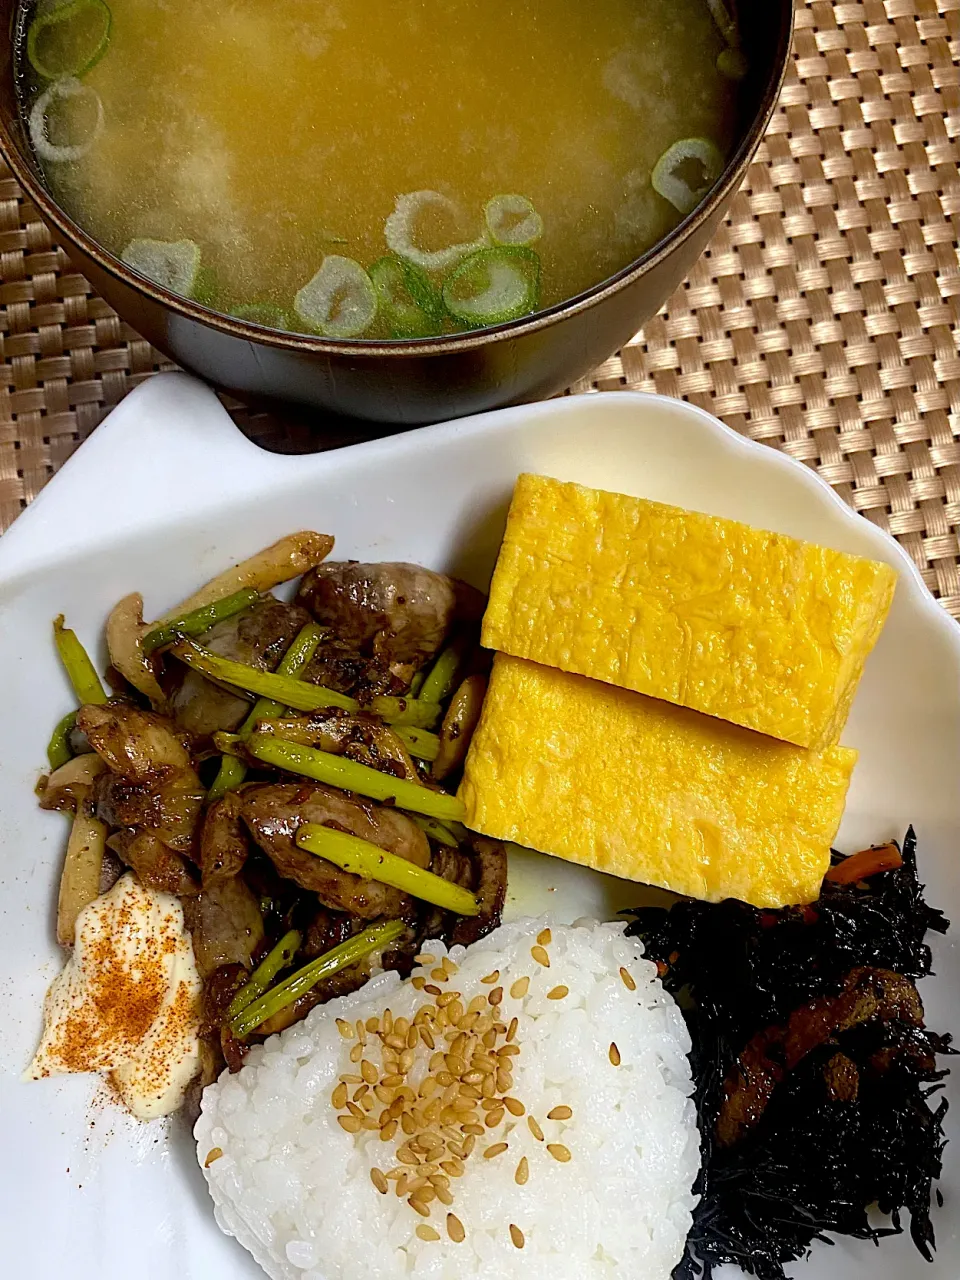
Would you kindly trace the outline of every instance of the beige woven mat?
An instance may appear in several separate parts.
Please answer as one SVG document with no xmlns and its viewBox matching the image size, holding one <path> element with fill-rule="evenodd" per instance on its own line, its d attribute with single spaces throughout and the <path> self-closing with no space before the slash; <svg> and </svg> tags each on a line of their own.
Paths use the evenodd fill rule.
<svg viewBox="0 0 960 1280">
<path fill-rule="evenodd" d="M 945 607 L 960 618 L 960 262 L 957 257 L 960 216 L 960 0 L 798 0 L 795 60 L 781 103 L 746 183 L 706 256 L 661 312 L 630 344 L 572 391 L 646 389 L 682 397 L 702 406 L 754 439 L 782 449 L 813 467 L 856 509 L 900 539 Z M 162 366 L 161 357 L 122 323 L 69 264 L 0 161 L 0 529 L 9 524 L 80 441 L 131 388 Z M 244 429 L 272 449 L 309 448 L 308 421 L 252 414 L 232 402 L 231 409 Z"/>
</svg>

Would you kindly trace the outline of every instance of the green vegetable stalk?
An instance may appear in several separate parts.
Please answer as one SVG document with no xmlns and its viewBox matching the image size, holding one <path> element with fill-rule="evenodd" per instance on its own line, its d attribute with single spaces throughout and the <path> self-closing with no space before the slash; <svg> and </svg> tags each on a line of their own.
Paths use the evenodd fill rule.
<svg viewBox="0 0 960 1280">
<path fill-rule="evenodd" d="M 252 588 L 244 588 L 229 596 L 189 611 L 147 633 L 142 642 L 142 648 L 145 655 L 149 655 L 159 648 L 173 643 L 183 636 L 196 637 L 202 635 L 216 624 L 229 618 L 246 609 L 259 599 L 259 593 Z"/>
<path fill-rule="evenodd" d="M 430 837 L 439 843 L 449 847 L 458 848 L 459 841 L 451 826 L 440 822 L 435 819 L 416 814 L 410 814 L 412 820 Z M 451 824 L 455 826 L 460 824 Z"/>
<path fill-rule="evenodd" d="M 293 1003 L 323 979 L 329 977 L 343 969 L 357 963 L 377 951 L 385 949 L 402 935 L 406 927 L 400 920 L 373 925 L 304 966 L 282 982 L 246 1006 L 230 1023 L 233 1034 L 239 1038 L 247 1036 L 262 1023 Z"/>
<path fill-rule="evenodd" d="M 315 624 L 309 623 L 302 628 L 278 665 L 277 672 L 280 676 L 294 677 L 309 663 L 323 637 L 323 631 Z M 236 789 L 243 781 L 248 768 L 241 758 L 231 754 L 224 756 L 217 775 L 208 792 L 209 801 L 214 801 L 221 798 L 227 791 Z M 239 743 L 247 740 L 260 720 L 280 715 L 284 709 L 283 705 L 269 698 L 259 697 L 235 736 Z"/>
<path fill-rule="evenodd" d="M 443 650 L 426 676 L 417 696 L 424 701 L 442 702 L 452 692 L 457 674 L 463 659 L 464 651 L 466 646 L 465 637 L 459 636 Z"/>
<path fill-rule="evenodd" d="M 431 762 L 438 757 L 440 745 L 440 740 L 437 735 L 427 730 L 398 725 L 393 730 L 414 757 Z"/>
<path fill-rule="evenodd" d="M 240 1013 L 261 996 L 268 989 L 278 973 L 290 965 L 301 943 L 301 935 L 296 929 L 286 933 L 255 969 L 248 980 L 236 993 L 227 1010 L 226 1020 L 232 1023 Z"/>
<path fill-rule="evenodd" d="M 61 660 L 70 680 L 80 705 L 101 704 L 107 701 L 108 696 L 88 655 L 73 630 L 65 628 L 63 615 L 59 615 L 54 621 L 54 631 L 55 641 Z"/>
<path fill-rule="evenodd" d="M 273 767 L 302 775 L 332 786 L 352 791 L 379 801 L 390 801 L 399 808 L 443 820 L 460 821 L 465 815 L 464 805 L 455 796 L 431 790 L 416 782 L 400 779 L 349 759 L 316 749 L 278 739 L 272 735 L 253 733 L 247 744 L 247 749 L 254 758 Z"/>
<path fill-rule="evenodd" d="M 54 730 L 47 747 L 47 755 L 51 770 L 56 770 L 74 757 L 70 745 L 69 738 L 76 724 L 77 712 L 73 711 L 69 713 L 60 720 Z"/>
<path fill-rule="evenodd" d="M 221 657 L 188 639 L 183 639 L 171 647 L 170 653 L 193 669 L 213 679 L 275 701 L 286 707 L 308 712 L 330 707 L 338 707 L 351 712 L 370 711 L 388 722 L 429 728 L 436 724 L 442 709 L 438 704 L 421 700 L 383 696 L 377 697 L 362 707 L 356 699 L 324 687 L 276 673 L 263 672 L 245 664 Z"/>
<path fill-rule="evenodd" d="M 391 886 L 420 899 L 461 915 L 472 916 L 479 914 L 480 907 L 475 895 L 463 887 L 420 867 L 406 859 L 390 853 L 363 839 L 318 824 L 306 824 L 297 831 L 296 842 L 300 848 L 334 863 L 344 871 Z"/>
</svg>

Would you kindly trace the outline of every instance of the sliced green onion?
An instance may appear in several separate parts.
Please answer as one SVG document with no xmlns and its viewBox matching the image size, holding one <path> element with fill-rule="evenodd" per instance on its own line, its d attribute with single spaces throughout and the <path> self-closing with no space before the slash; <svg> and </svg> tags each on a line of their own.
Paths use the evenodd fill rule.
<svg viewBox="0 0 960 1280">
<path fill-rule="evenodd" d="M 518 318 L 535 310 L 539 304 L 540 259 L 532 250 L 520 247 L 499 246 L 479 250 L 464 261 L 448 276 L 443 285 L 443 299 L 448 312 L 462 324 L 475 328 L 501 323 Z"/>
<path fill-rule="evenodd" d="M 445 314 L 442 299 L 420 267 L 393 254 L 381 258 L 371 266 L 369 272 L 379 298 L 379 312 L 387 324 L 394 338 L 408 339 L 430 336 L 440 332 Z"/>
<path fill-rule="evenodd" d="M 437 735 L 426 730 L 400 725 L 394 726 L 393 731 L 401 740 L 413 756 L 420 760 L 433 761 L 439 752 L 440 741 Z"/>
<path fill-rule="evenodd" d="M 451 828 L 435 819 L 416 814 L 410 814 L 411 819 L 430 837 L 439 843 L 449 847 L 459 847 L 459 842 Z"/>
<path fill-rule="evenodd" d="M 465 814 L 464 805 L 458 798 L 447 793 L 434 791 L 416 782 L 398 778 L 341 756 L 255 732 L 247 742 L 247 749 L 252 756 L 263 763 L 383 802 L 388 800 L 399 808 L 441 819 L 463 820 Z"/>
<path fill-rule="evenodd" d="M 68 76 L 54 81 L 35 101 L 30 112 L 28 122 L 30 137 L 34 148 L 40 158 L 49 162 L 69 162 L 82 158 L 91 148 L 102 130 L 105 118 L 102 101 L 94 89 L 81 83 L 77 78 Z M 80 99 L 91 104 L 93 116 L 84 136 L 77 142 L 56 143 L 50 136 L 51 121 L 50 112 L 56 102 Z M 77 107 L 75 103 L 70 113 L 75 121 L 77 114 Z"/>
<path fill-rule="evenodd" d="M 458 635 L 440 654 L 424 680 L 418 696 L 427 701 L 441 702 L 452 692 L 463 657 L 465 646 L 465 638 Z"/>
<path fill-rule="evenodd" d="M 427 728 L 435 726 L 443 709 L 437 703 L 380 695 L 362 707 L 356 699 L 318 685 L 276 673 L 263 672 L 245 664 L 222 657 L 185 638 L 173 646 L 169 652 L 190 667 L 211 678 L 277 702 L 283 706 L 302 711 L 314 711 L 333 706 L 356 713 L 361 710 L 368 710 L 390 723 L 406 724 Z"/>
<path fill-rule="evenodd" d="M 526 246 L 532 244 L 542 236 L 544 228 L 543 220 L 532 203 L 527 197 L 517 194 L 501 194 L 492 198 L 484 208 L 485 223 L 495 244 L 513 246 Z"/>
<path fill-rule="evenodd" d="M 185 297 L 191 297 L 195 289 L 200 268 L 200 249 L 198 243 L 187 239 L 171 242 L 148 239 L 134 239 L 124 248 L 120 256 L 123 263 L 163 288 Z"/>
<path fill-rule="evenodd" d="M 417 223 L 431 210 L 457 224 L 463 223 L 463 212 L 457 204 L 439 192 L 430 190 L 420 190 L 398 196 L 394 210 L 387 219 L 384 227 L 386 243 L 393 253 L 427 271 L 439 271 L 448 270 L 463 258 L 483 246 L 485 241 L 482 233 L 474 241 L 456 243 L 430 251 L 416 242 Z"/>
<path fill-rule="evenodd" d="M 323 637 L 323 630 L 311 622 L 302 628 L 277 666 L 277 674 L 293 678 L 309 663 Z M 213 801 L 219 799 L 228 791 L 236 789 L 243 781 L 247 770 L 244 761 L 233 754 L 224 756 L 217 775 L 208 792 L 208 800 Z M 236 737 L 238 743 L 246 741 L 260 720 L 281 715 L 285 706 L 271 699 L 260 696 L 243 722 Z"/>
<path fill-rule="evenodd" d="M 142 646 L 144 654 L 149 655 L 159 648 L 172 643 L 184 636 L 199 637 L 216 624 L 240 613 L 259 599 L 259 594 L 254 588 L 244 588 L 228 596 L 189 611 L 150 631 L 143 639 Z"/>
<path fill-rule="evenodd" d="M 311 329 L 327 337 L 338 338 L 356 337 L 370 327 L 376 317 L 378 301 L 377 292 L 369 275 L 360 264 L 352 259 L 338 255 L 327 255 L 316 275 L 295 295 L 294 308 L 297 316 Z"/>
<path fill-rule="evenodd" d="M 57 724 L 52 734 L 47 747 L 47 756 L 51 770 L 56 770 L 73 758 L 73 752 L 70 746 L 70 736 L 76 726 L 77 712 L 73 711 L 64 716 Z"/>
<path fill-rule="evenodd" d="M 68 0 L 50 7 L 41 6 L 27 33 L 26 47 L 28 60 L 39 75 L 48 80 L 57 80 L 64 76 L 81 77 L 94 67 L 106 51 L 110 38 L 112 19 L 111 11 L 102 0 Z"/>
<path fill-rule="evenodd" d="M 723 172 L 725 161 L 723 155 L 711 140 L 695 137 L 678 140 L 660 157 L 653 169 L 651 180 L 654 189 L 680 212 L 685 215 L 692 211 Z M 695 167 L 701 175 L 696 185 L 692 185 L 682 173 L 681 169 Z"/>
<path fill-rule="evenodd" d="M 317 824 L 305 824 L 299 828 L 295 837 L 297 846 L 334 864 L 343 870 L 367 880 L 373 880 L 460 915 L 473 916 L 479 914 L 480 907 L 476 896 L 472 892 L 370 842 L 355 836 Z"/>
<path fill-rule="evenodd" d="M 740 44 L 740 35 L 737 23 L 723 0 L 707 0 L 708 7 L 715 24 L 722 37 L 731 48 L 738 48 Z"/>
<path fill-rule="evenodd" d="M 233 1022 L 241 1012 L 268 989 L 278 973 L 289 966 L 301 944 L 301 935 L 296 929 L 286 933 L 254 970 L 244 985 L 239 988 L 228 1007 L 225 1017 L 226 1021 Z"/>
<path fill-rule="evenodd" d="M 749 65 L 746 57 L 740 49 L 725 47 L 717 57 L 716 64 L 718 71 L 728 79 L 735 82 L 742 81 L 748 73 Z"/>
<path fill-rule="evenodd" d="M 402 936 L 406 928 L 401 920 L 372 925 L 301 968 L 289 977 L 246 1006 L 231 1023 L 231 1029 L 236 1037 L 243 1038 L 268 1019 L 286 1008 L 311 989 L 320 981 L 366 958 L 376 951 L 383 950 Z"/>
<path fill-rule="evenodd" d="M 226 314 L 241 321 L 267 328 L 282 331 L 289 331 L 296 326 L 288 312 L 273 304 L 264 302 L 245 304 L 229 309 Z"/>
<path fill-rule="evenodd" d="M 102 704 L 107 701 L 108 696 L 90 659 L 74 631 L 63 626 L 63 615 L 59 615 L 54 621 L 54 636 L 59 655 L 80 705 Z"/>
</svg>

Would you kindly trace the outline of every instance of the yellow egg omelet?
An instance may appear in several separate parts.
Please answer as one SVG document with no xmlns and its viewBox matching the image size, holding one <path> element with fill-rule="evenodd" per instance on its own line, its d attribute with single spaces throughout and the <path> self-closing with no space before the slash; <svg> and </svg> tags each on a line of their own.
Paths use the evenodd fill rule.
<svg viewBox="0 0 960 1280">
<path fill-rule="evenodd" d="M 518 477 L 483 625 L 484 646 L 688 707 L 791 743 L 819 750 L 838 741 L 868 654 L 877 640 L 892 600 L 897 573 L 890 566 L 728 520 L 534 475 Z"/>
<path fill-rule="evenodd" d="M 486 835 L 515 842 L 619 876 L 710 901 L 731 897 L 765 908 L 817 899 L 857 753 L 841 746 L 815 753 L 671 704 L 514 657 L 497 654 L 478 730 L 472 741 L 459 794 L 466 805 L 468 826 Z"/>
</svg>

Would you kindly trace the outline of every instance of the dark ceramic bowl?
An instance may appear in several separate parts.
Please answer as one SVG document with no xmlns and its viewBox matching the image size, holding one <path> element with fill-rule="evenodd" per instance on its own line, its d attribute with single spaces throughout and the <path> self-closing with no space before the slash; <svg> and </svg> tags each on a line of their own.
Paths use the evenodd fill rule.
<svg viewBox="0 0 960 1280">
<path fill-rule="evenodd" d="M 209 311 L 138 276 L 101 247 L 56 204 L 46 190 L 18 114 L 12 60 L 12 38 L 0 39 L 0 149 L 25 192 L 55 229 L 78 268 L 125 321 L 183 367 L 246 399 L 281 399 L 380 424 L 415 425 L 545 397 L 582 376 L 623 345 L 674 291 L 705 247 L 746 172 L 772 114 L 789 60 L 794 0 L 739 0 L 737 7 L 751 73 L 743 87 L 739 141 L 720 179 L 700 205 L 657 245 L 619 273 L 582 294 L 527 318 L 473 333 L 399 343 L 358 339 L 340 341 L 271 331 Z M 0 0 L 0 31 L 12 33 L 17 0 Z"/>
</svg>

